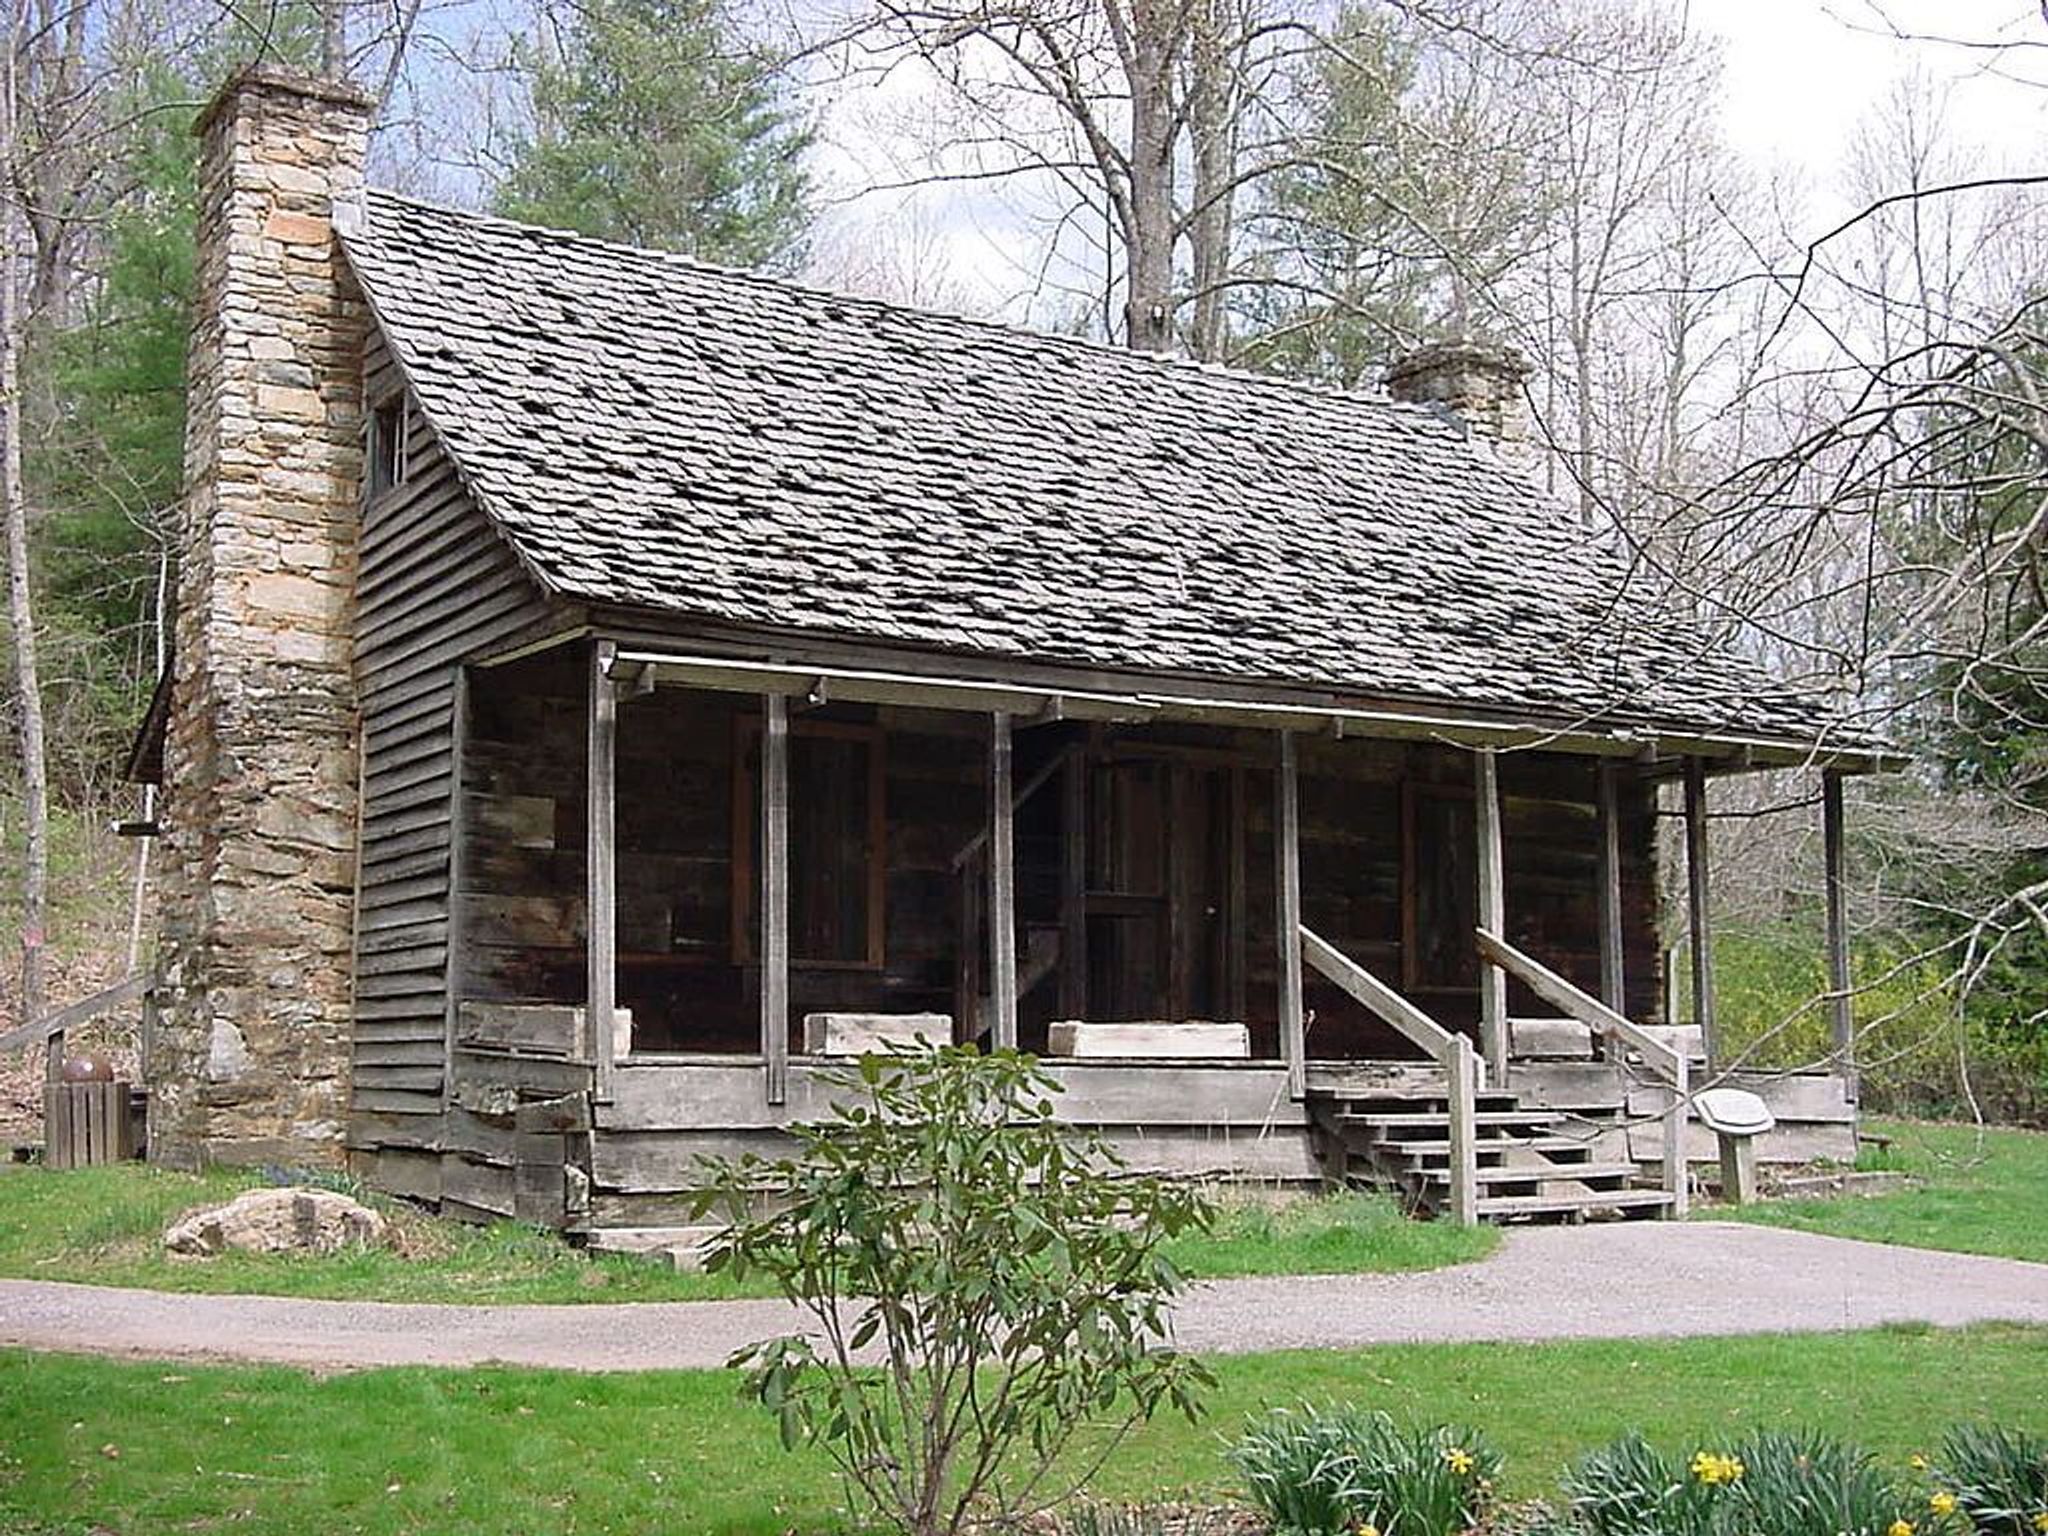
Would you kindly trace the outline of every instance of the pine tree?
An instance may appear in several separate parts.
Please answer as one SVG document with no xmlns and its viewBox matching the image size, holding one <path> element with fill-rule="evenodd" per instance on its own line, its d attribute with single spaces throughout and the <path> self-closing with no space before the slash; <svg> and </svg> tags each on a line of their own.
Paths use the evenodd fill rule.
<svg viewBox="0 0 2048 1536">
<path fill-rule="evenodd" d="M 558 55 L 532 61 L 535 133 L 516 148 L 512 169 L 498 189 L 497 207 L 508 216 L 734 265 L 787 267 L 799 257 L 809 220 L 804 156 L 813 133 L 791 110 L 772 78 L 770 59 L 742 39 L 720 0 L 594 0 L 579 9 Z"/>
</svg>

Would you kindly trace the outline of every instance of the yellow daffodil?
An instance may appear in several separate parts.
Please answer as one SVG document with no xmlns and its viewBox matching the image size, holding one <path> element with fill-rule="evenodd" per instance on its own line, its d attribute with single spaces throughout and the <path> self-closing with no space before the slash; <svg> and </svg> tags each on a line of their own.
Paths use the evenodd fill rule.
<svg viewBox="0 0 2048 1536">
<path fill-rule="evenodd" d="M 1889 1527 L 1887 1536 L 1914 1536 L 1915 1528 L 1911 1523 L 1903 1519 L 1898 1519 Z"/>
<path fill-rule="evenodd" d="M 1447 1447 L 1443 1453 L 1443 1459 L 1453 1473 L 1459 1476 L 1469 1475 L 1474 1470 L 1475 1460 L 1470 1453 L 1459 1447 Z"/>
<path fill-rule="evenodd" d="M 1929 1507 L 1935 1515 L 1945 1517 L 1954 1513 L 1958 1502 L 1954 1494 L 1945 1490 L 1935 1492 L 1930 1498 Z"/>
<path fill-rule="evenodd" d="M 1924 1472 L 1929 1470 L 1929 1462 L 1924 1455 L 1916 1453 L 1909 1457 L 1909 1465 L 1913 1471 Z"/>
<path fill-rule="evenodd" d="M 1701 1483 L 1710 1486 L 1728 1485 L 1740 1480 L 1745 1470 L 1743 1463 L 1739 1459 L 1702 1450 L 1695 1455 L 1690 1465 L 1691 1474 Z"/>
<path fill-rule="evenodd" d="M 2048 1536 L 2048 1510 L 2044 1510 L 2033 1515 L 2031 1523 L 2035 1531 Z"/>
<path fill-rule="evenodd" d="M 1382 1536 L 1378 1528 L 1368 1523 L 1362 1523 L 1354 1528 L 1354 1536 Z"/>
</svg>

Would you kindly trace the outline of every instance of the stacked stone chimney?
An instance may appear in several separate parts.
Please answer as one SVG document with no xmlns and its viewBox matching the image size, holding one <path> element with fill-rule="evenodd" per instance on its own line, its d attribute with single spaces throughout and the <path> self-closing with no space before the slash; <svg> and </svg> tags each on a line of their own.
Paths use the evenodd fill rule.
<svg viewBox="0 0 2048 1536">
<path fill-rule="evenodd" d="M 1536 459 L 1525 385 L 1533 370 L 1526 357 L 1514 346 L 1463 339 L 1427 345 L 1396 361 L 1386 372 L 1386 387 L 1395 400 L 1443 407 L 1458 418 L 1472 434 L 1490 441 L 1505 460 L 1527 468 Z"/>
<path fill-rule="evenodd" d="M 163 912 L 156 1016 L 149 1047 L 151 1155 L 182 1166 L 207 1161 L 304 1163 L 339 1160 L 347 1097 L 357 773 L 351 630 L 354 551 L 362 464 L 360 374 L 365 313 L 333 242 L 333 208 L 359 196 L 372 102 L 349 87 L 255 70 L 232 79 L 202 116 L 196 312 L 188 368 L 185 496 L 179 525 L 173 685 L 165 757 Z"/>
</svg>

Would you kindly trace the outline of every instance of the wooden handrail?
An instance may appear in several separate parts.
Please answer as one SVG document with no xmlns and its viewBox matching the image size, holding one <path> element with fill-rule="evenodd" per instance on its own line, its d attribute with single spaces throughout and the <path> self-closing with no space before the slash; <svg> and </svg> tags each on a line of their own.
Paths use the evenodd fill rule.
<svg viewBox="0 0 2048 1536">
<path fill-rule="evenodd" d="M 1396 1029 L 1440 1065 L 1447 1064 L 1458 1037 L 1447 1031 L 1416 1006 L 1304 925 L 1300 929 L 1304 961 L 1383 1021 Z"/>
<path fill-rule="evenodd" d="M 0 1052 L 40 1044 L 52 1036 L 84 1024 L 104 1013 L 141 997 L 148 989 L 150 978 L 146 973 L 136 972 L 111 987 L 71 1005 L 0 1035 Z"/>
<path fill-rule="evenodd" d="M 1482 959 L 1517 977 L 1538 997 L 1602 1035 L 1615 1037 L 1639 1053 L 1666 1083 L 1677 1085 L 1684 1079 L 1686 1062 L 1683 1053 L 1670 1047 L 1610 1007 L 1541 964 L 1496 935 L 1481 929 L 1475 931 Z"/>
<path fill-rule="evenodd" d="M 1619 1040 L 1639 1052 L 1667 1086 L 1669 1103 L 1662 1113 L 1661 1185 L 1672 1198 L 1666 1214 L 1680 1220 L 1688 1213 L 1689 1198 L 1684 1140 L 1690 1105 L 1689 1062 L 1683 1052 L 1669 1047 L 1627 1018 L 1514 947 L 1499 936 L 1480 928 L 1475 932 L 1482 959 L 1521 980 L 1535 995 L 1604 1036 Z"/>
<path fill-rule="evenodd" d="M 1077 752 L 1076 746 L 1068 745 L 1058 752 L 1015 791 L 1011 802 L 1013 810 L 1021 807 L 1050 782 Z M 989 836 L 988 830 L 984 828 L 972 836 L 952 858 L 952 868 L 957 871 L 963 868 L 985 850 Z"/>
</svg>

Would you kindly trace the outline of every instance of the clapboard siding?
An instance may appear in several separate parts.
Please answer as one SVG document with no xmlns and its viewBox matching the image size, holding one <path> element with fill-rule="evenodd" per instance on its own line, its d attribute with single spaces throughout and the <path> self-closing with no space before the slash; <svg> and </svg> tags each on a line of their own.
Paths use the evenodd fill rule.
<svg viewBox="0 0 2048 1536">
<path fill-rule="evenodd" d="M 520 643 L 561 618 L 466 492 L 432 431 L 415 411 L 409 412 L 406 483 L 365 506 L 356 585 L 356 679 L 363 716 L 362 807 L 354 992 L 354 1149 L 432 1144 L 431 1134 L 394 1141 L 383 1130 L 404 1116 L 438 1116 L 444 1108 L 458 702 L 464 663 Z M 372 339 L 366 356 L 366 399 L 373 410 L 403 384 L 380 339 Z"/>
</svg>

